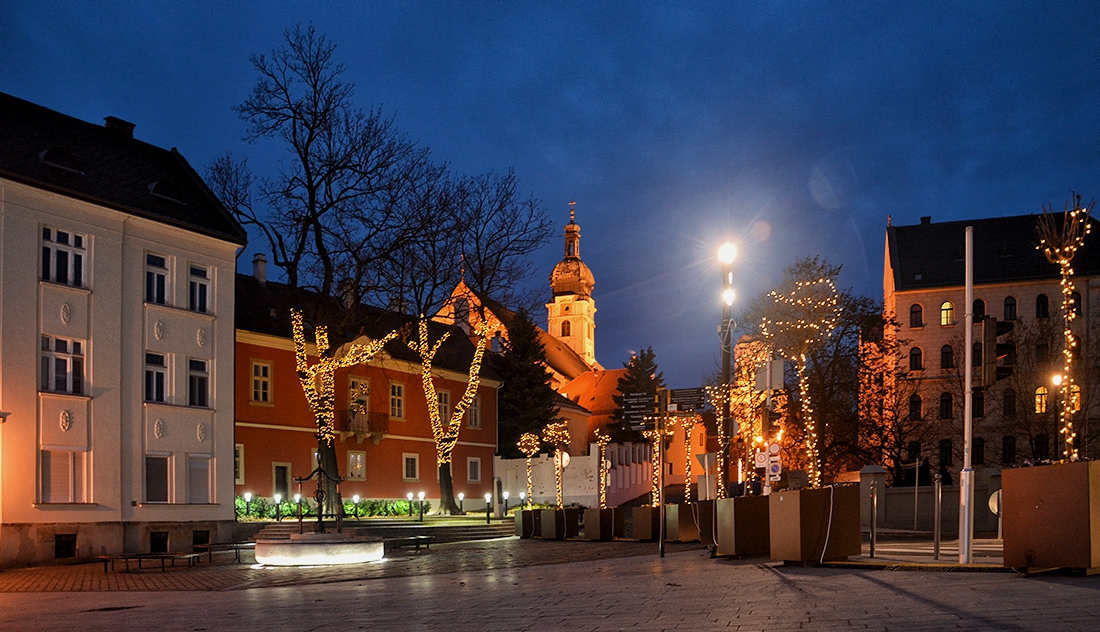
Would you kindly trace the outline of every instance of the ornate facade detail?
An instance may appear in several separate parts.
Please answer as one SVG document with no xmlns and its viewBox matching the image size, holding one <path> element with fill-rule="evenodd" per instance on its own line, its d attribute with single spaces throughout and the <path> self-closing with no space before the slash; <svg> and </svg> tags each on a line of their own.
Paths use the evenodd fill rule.
<svg viewBox="0 0 1100 632">
<path fill-rule="evenodd" d="M 154 436 L 159 439 L 164 437 L 165 431 L 165 423 L 163 419 L 158 419 L 154 423 L 154 429 L 153 427 Z"/>
<path fill-rule="evenodd" d="M 62 431 L 66 432 L 70 430 L 74 423 L 74 413 L 70 410 L 63 410 L 60 415 L 60 426 Z"/>
<path fill-rule="evenodd" d="M 157 340 L 163 339 L 165 327 L 162 321 L 157 320 L 154 325 L 154 335 Z"/>
<path fill-rule="evenodd" d="M 198 422 L 196 430 L 196 436 L 199 442 L 204 442 L 206 437 L 206 427 L 204 423 Z"/>
<path fill-rule="evenodd" d="M 69 324 L 71 320 L 72 314 L 72 310 L 71 306 L 67 303 L 62 303 L 60 310 L 60 319 L 63 324 Z"/>
<path fill-rule="evenodd" d="M 196 335 L 196 342 L 199 347 L 204 347 L 206 343 L 207 339 L 207 335 L 205 329 L 199 328 Z"/>
</svg>

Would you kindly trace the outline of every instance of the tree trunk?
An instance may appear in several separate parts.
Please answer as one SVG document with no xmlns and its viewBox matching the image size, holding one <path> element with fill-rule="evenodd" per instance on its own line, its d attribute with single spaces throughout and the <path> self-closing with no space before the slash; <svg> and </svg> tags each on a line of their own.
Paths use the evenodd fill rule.
<svg viewBox="0 0 1100 632">
<path fill-rule="evenodd" d="M 327 474 L 335 478 L 340 476 L 338 463 L 334 443 L 319 440 L 318 447 L 322 467 Z M 337 490 L 336 483 L 325 477 L 322 483 L 325 492 L 324 513 L 328 515 L 335 515 L 342 510 L 342 502 L 337 497 Z M 313 494 L 316 489 L 315 485 L 309 490 L 302 490 L 308 494 Z"/>
<path fill-rule="evenodd" d="M 440 497 L 440 505 L 437 513 L 441 515 L 456 515 L 461 513 L 455 501 L 455 497 L 453 487 L 451 464 L 448 462 L 439 465 Z"/>
</svg>

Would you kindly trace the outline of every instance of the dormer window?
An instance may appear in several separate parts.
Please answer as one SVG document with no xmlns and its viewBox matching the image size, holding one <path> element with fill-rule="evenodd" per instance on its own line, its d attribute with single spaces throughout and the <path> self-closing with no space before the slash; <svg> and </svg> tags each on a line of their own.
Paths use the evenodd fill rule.
<svg viewBox="0 0 1100 632">
<path fill-rule="evenodd" d="M 173 181 L 166 179 L 162 179 L 150 185 L 149 189 L 151 194 L 158 197 L 180 204 L 184 204 L 180 189 Z"/>
<path fill-rule="evenodd" d="M 46 165 L 76 174 L 83 175 L 82 167 L 76 159 L 68 149 L 61 147 L 52 147 L 39 154 L 40 161 Z"/>
</svg>

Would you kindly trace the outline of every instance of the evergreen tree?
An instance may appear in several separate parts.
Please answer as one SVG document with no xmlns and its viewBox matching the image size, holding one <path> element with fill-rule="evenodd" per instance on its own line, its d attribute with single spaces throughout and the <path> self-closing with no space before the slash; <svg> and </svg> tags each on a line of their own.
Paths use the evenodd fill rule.
<svg viewBox="0 0 1100 632">
<path fill-rule="evenodd" d="M 623 394 L 630 393 L 645 393 L 655 395 L 658 388 L 664 387 L 663 374 L 658 370 L 655 358 L 655 353 L 651 346 L 632 356 L 631 359 L 622 365 L 627 369 L 626 374 L 618 380 L 617 386 L 619 394 L 612 397 L 619 408 L 613 413 L 613 419 L 622 421 Z M 616 428 L 608 428 L 614 441 L 642 441 L 641 432 L 633 431 L 626 423 L 620 423 Z"/>
<path fill-rule="evenodd" d="M 494 365 L 503 382 L 498 394 L 499 453 L 505 458 L 519 458 L 523 456 L 516 444 L 523 433 L 528 432 L 539 434 L 544 427 L 557 419 L 556 394 L 550 384 L 551 375 L 546 368 L 545 350 L 538 338 L 538 330 L 526 309 L 521 309 L 513 316 L 508 338 L 503 345 L 503 352 Z"/>
</svg>

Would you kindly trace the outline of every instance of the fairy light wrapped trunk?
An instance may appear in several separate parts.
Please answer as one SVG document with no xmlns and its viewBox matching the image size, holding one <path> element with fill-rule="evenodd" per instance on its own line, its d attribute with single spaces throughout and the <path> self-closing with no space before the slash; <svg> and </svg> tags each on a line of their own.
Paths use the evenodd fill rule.
<svg viewBox="0 0 1100 632">
<path fill-rule="evenodd" d="M 597 428 L 594 433 L 599 449 L 599 509 L 605 509 L 607 505 L 607 479 L 609 472 L 606 455 L 607 445 L 611 442 L 611 437 L 602 428 Z"/>
<path fill-rule="evenodd" d="M 556 495 L 557 507 L 560 509 L 564 507 L 563 496 L 563 452 L 570 443 L 571 439 L 567 422 L 561 421 L 546 426 L 543 430 L 543 441 L 554 447 L 555 451 L 554 457 L 556 481 Z"/>
<path fill-rule="evenodd" d="M 805 434 L 805 445 L 811 486 L 820 487 L 822 481 L 819 445 L 819 435 L 809 390 L 807 368 L 809 354 L 816 345 L 831 335 L 839 320 L 840 314 L 839 295 L 831 278 L 823 277 L 811 281 L 795 280 L 792 289 L 786 292 L 774 291 L 768 294 L 772 304 L 774 316 L 763 316 L 761 326 L 764 337 L 778 353 L 792 362 L 795 366 L 798 378 L 798 408 Z"/>
<path fill-rule="evenodd" d="M 330 357 L 330 347 L 326 326 L 315 327 L 315 342 L 317 361 L 311 365 L 308 360 L 302 313 L 291 309 L 292 337 L 295 349 L 296 371 L 308 404 L 315 417 L 318 452 L 321 467 L 333 477 L 339 478 L 339 468 L 334 446 L 335 390 L 334 374 L 337 370 L 369 362 L 391 340 L 398 336 L 396 331 L 368 344 L 354 344 L 340 358 Z M 336 497 L 334 484 L 326 480 L 324 485 L 326 494 L 324 512 L 331 513 L 342 510 Z"/>
<path fill-rule="evenodd" d="M 1083 246 L 1085 238 L 1091 231 L 1090 218 L 1095 202 L 1091 201 L 1086 208 L 1081 206 L 1081 195 L 1072 194 L 1061 215 L 1055 216 L 1051 205 L 1045 205 L 1036 229 L 1041 243 L 1036 247 L 1043 252 L 1049 262 L 1059 266 L 1061 281 L 1063 328 L 1063 365 L 1059 383 L 1062 404 L 1059 410 L 1059 432 L 1063 438 L 1063 460 L 1075 461 L 1079 458 L 1072 416 L 1079 404 L 1079 388 L 1075 383 L 1072 368 L 1076 343 L 1071 326 L 1077 315 L 1078 306 L 1074 306 L 1073 296 L 1074 290 L 1072 262 L 1077 250 Z"/>
<path fill-rule="evenodd" d="M 664 463 L 664 441 L 672 437 L 675 430 L 675 421 L 671 417 L 668 424 L 662 429 L 660 419 L 655 417 L 647 417 L 645 421 L 654 423 L 654 429 L 642 431 L 643 436 L 651 443 L 651 499 L 650 506 L 655 507 L 660 506 L 661 490 L 660 484 L 661 478 L 661 469 Z"/>
<path fill-rule="evenodd" d="M 529 509 L 532 504 L 533 491 L 532 470 L 532 458 L 538 453 L 540 446 L 540 439 L 536 434 L 528 432 L 521 435 L 517 443 L 517 447 L 526 457 L 526 504 Z"/>
<path fill-rule="evenodd" d="M 488 337 L 496 329 L 495 325 L 483 321 L 477 328 L 477 340 L 473 357 L 469 368 L 467 385 L 462 397 L 453 408 L 449 420 L 442 419 L 437 403 L 437 395 L 434 383 L 433 362 L 438 351 L 451 335 L 447 331 L 434 343 L 430 343 L 428 319 L 422 314 L 419 319 L 417 341 L 407 341 L 407 346 L 418 355 L 421 361 L 421 377 L 427 405 L 427 410 L 437 452 L 437 463 L 440 485 L 440 514 L 456 514 L 460 511 L 454 499 L 453 480 L 451 469 L 452 453 L 457 442 L 466 412 L 475 399 L 480 383 L 480 371 Z"/>
<path fill-rule="evenodd" d="M 716 498 L 722 499 L 727 497 L 726 478 L 726 455 L 728 444 L 728 439 L 725 432 L 725 424 L 718 423 L 718 448 L 715 461 Z M 721 385 L 717 386 L 705 386 L 705 392 L 710 405 L 717 411 L 725 410 L 726 403 L 730 400 L 731 390 L 730 385 Z M 717 412 L 720 417 L 721 412 Z"/>
</svg>

